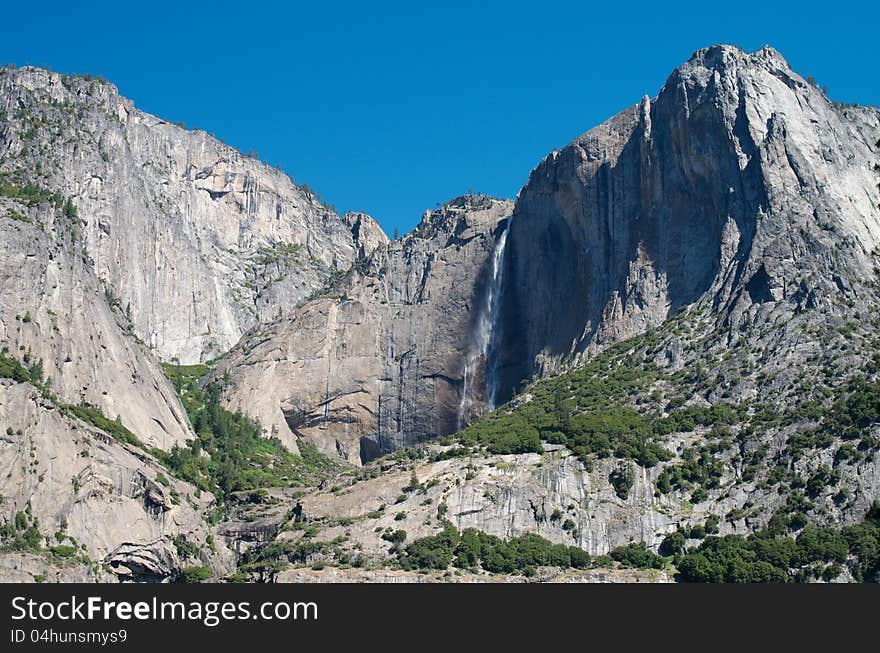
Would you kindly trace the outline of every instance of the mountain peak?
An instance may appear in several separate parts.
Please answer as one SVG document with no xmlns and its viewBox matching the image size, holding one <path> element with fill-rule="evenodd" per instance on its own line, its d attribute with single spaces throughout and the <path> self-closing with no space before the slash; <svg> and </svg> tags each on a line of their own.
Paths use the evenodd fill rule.
<svg viewBox="0 0 880 653">
<path fill-rule="evenodd" d="M 734 65 L 742 65 L 749 66 L 770 64 L 774 67 L 790 68 L 789 64 L 779 51 L 769 44 L 750 53 L 739 46 L 728 44 L 716 44 L 696 50 L 683 66 L 698 65 L 710 68 L 716 68 Z"/>
<path fill-rule="evenodd" d="M 716 309 L 738 322 L 758 299 L 787 300 L 797 309 L 807 295 L 825 302 L 872 274 L 873 264 L 869 254 L 880 241 L 875 150 L 879 122 L 874 112 L 838 112 L 823 92 L 794 73 L 779 53 L 769 46 L 750 54 L 727 44 L 701 49 L 671 75 L 655 99 L 632 106 L 576 139 L 555 156 L 548 156 L 534 172 L 518 198 L 510 239 L 519 267 L 507 277 L 520 294 L 509 303 L 540 329 L 505 347 L 520 358 L 510 362 L 509 387 L 537 372 L 549 370 L 567 355 L 583 354 L 664 321 L 676 307 L 712 297 Z M 549 241 L 556 252 L 551 259 L 542 255 Z M 845 248 L 850 252 L 845 258 L 831 253 Z M 528 297 L 552 298 L 535 305 Z M 838 284 L 832 278 L 853 281 Z"/>
</svg>

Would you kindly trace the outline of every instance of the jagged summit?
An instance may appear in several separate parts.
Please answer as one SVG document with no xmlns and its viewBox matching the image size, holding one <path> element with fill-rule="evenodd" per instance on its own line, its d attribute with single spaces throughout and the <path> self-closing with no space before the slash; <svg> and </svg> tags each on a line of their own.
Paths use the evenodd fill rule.
<svg viewBox="0 0 880 653">
<path fill-rule="evenodd" d="M 478 209 L 485 208 L 494 202 L 506 201 L 478 192 L 476 193 L 470 192 L 466 194 L 452 198 L 443 203 L 443 207 L 450 207 L 468 209 Z"/>
<path fill-rule="evenodd" d="M 493 210 L 499 207 L 511 205 L 511 200 L 495 198 L 489 195 L 468 193 L 451 199 L 436 208 L 427 210 L 423 215 L 419 223 L 408 236 L 424 237 L 442 230 L 453 232 L 465 230 L 468 226 L 473 226 L 473 221 L 483 218 L 493 220 L 495 215 Z"/>
<path fill-rule="evenodd" d="M 779 51 L 769 44 L 750 52 L 736 45 L 720 43 L 695 50 L 691 57 L 678 69 L 693 65 L 697 65 L 708 68 L 713 68 L 719 65 L 725 66 L 734 63 L 742 63 L 746 65 L 765 64 L 771 62 L 782 67 L 789 68 L 787 61 Z"/>
<path fill-rule="evenodd" d="M 711 302 L 720 320 L 741 321 L 763 297 L 795 302 L 828 300 L 856 280 L 873 277 L 875 263 L 871 255 L 880 240 L 875 144 L 880 134 L 880 113 L 874 108 L 838 108 L 820 90 L 802 80 L 774 50 L 766 48 L 750 55 L 730 46 L 716 46 L 698 52 L 673 73 L 655 98 L 630 107 L 549 156 L 533 171 L 518 198 L 509 243 L 507 290 L 504 299 L 505 383 L 509 390 L 532 375 L 556 369 L 564 358 L 577 357 L 662 322 L 681 307 L 700 301 Z"/>
</svg>

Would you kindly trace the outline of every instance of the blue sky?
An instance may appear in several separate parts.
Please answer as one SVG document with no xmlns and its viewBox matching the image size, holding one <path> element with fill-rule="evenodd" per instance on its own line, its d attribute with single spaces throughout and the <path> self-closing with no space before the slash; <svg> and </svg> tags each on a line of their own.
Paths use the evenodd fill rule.
<svg viewBox="0 0 880 653">
<path fill-rule="evenodd" d="M 534 2 L 355 3 L 311 2 L 123 3 L 6 3 L 0 17 L 0 62 L 48 66 L 57 71 L 101 74 L 144 110 L 209 131 L 245 152 L 252 149 L 302 183 L 306 182 L 340 210 L 367 210 L 389 231 L 412 229 L 426 208 L 471 190 L 513 197 L 543 156 L 618 111 L 659 90 L 669 73 L 700 47 L 724 41 L 752 50 L 772 43 L 803 76 L 812 75 L 838 101 L 880 104 L 880 11 L 874 3 L 748 2 Z"/>
</svg>

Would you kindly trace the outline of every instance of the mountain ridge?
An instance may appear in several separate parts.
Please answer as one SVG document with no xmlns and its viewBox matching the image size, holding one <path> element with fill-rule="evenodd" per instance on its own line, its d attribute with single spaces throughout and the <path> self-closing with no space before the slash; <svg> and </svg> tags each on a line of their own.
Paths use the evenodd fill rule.
<svg viewBox="0 0 880 653">
<path fill-rule="evenodd" d="M 138 110 L 109 84 L 36 70 L 0 70 L 0 322 L 5 346 L 0 363 L 0 456 L 14 472 L 1 481 L 5 568 L 22 574 L 124 581 L 205 578 L 272 580 L 310 576 L 288 564 L 377 566 L 407 578 L 416 570 L 445 572 L 454 558 L 477 577 L 535 573 L 532 565 L 568 568 L 643 566 L 658 580 L 677 567 L 688 579 L 719 577 L 708 561 L 720 537 L 810 540 L 869 537 L 880 484 L 880 372 L 878 366 L 880 276 L 880 111 L 836 104 L 794 72 L 772 47 L 749 53 L 727 45 L 698 50 L 668 78 L 662 89 L 550 153 L 534 169 L 514 202 L 469 193 L 426 212 L 416 229 L 392 241 L 366 213 L 337 214 L 287 177 L 198 132 L 188 132 Z M 869 555 L 849 547 L 847 555 L 808 551 L 771 571 L 757 566 L 742 577 L 860 579 L 877 572 Z"/>
</svg>

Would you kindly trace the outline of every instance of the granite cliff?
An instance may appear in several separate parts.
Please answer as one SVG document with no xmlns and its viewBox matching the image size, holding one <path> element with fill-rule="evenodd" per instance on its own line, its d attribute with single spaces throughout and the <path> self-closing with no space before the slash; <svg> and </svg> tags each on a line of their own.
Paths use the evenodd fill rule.
<svg viewBox="0 0 880 653">
<path fill-rule="evenodd" d="M 200 130 L 191 131 L 141 111 L 104 80 L 65 76 L 33 68 L 5 69 L 0 77 L 4 133 L 0 146 L 1 170 L 9 183 L 29 183 L 69 196 L 80 217 L 79 235 L 99 280 L 131 321 L 133 330 L 163 361 L 177 358 L 186 365 L 217 357 L 230 349 L 251 326 L 277 317 L 322 286 L 333 273 L 347 269 L 380 229 L 361 213 L 341 219 L 308 188 L 296 185 L 282 172 L 238 152 Z M 358 243 L 353 230 L 366 236 Z"/>
<path fill-rule="evenodd" d="M 703 49 L 672 74 L 656 98 L 644 100 L 549 155 L 531 174 L 495 241 L 503 246 L 492 286 L 476 284 L 477 306 L 493 305 L 492 335 L 483 339 L 487 362 L 475 376 L 482 400 L 456 427 L 464 426 L 486 409 L 505 403 L 436 449 L 415 448 L 395 464 L 381 461 L 357 478 L 308 495 L 297 503 L 299 519 L 277 537 L 292 551 L 304 551 L 296 524 L 306 524 L 320 542 L 337 544 L 314 550 L 312 560 L 355 560 L 373 566 L 389 556 L 388 542 L 412 544 L 390 548 L 390 558 L 405 566 L 426 545 L 438 556 L 456 536 L 450 526 L 512 539 L 530 533 L 601 556 L 637 541 L 656 551 L 676 540 L 692 549 L 690 578 L 711 577 L 711 555 L 701 552 L 707 534 L 810 539 L 817 528 L 858 528 L 878 500 L 880 397 L 877 384 L 880 325 L 877 320 L 880 223 L 880 114 L 875 108 L 839 105 L 795 73 L 772 47 L 750 54 L 727 45 Z M 775 572 L 786 577 L 840 579 L 877 575 L 876 560 L 860 571 L 819 560 Z M 468 356 L 462 356 L 447 374 L 456 379 L 460 405 L 467 405 Z M 764 577 L 758 567 L 740 577 Z"/>
<path fill-rule="evenodd" d="M 492 258 L 499 235 L 504 232 L 513 203 L 482 196 L 463 196 L 425 214 L 417 229 L 398 240 L 381 244 L 315 299 L 305 302 L 288 318 L 279 319 L 248 334 L 219 365 L 216 376 L 229 375 L 224 395 L 229 406 L 252 414 L 287 443 L 300 438 L 321 450 L 359 464 L 402 446 L 453 433 L 470 416 L 483 410 L 486 358 L 477 343 L 486 309 L 482 301 L 492 283 Z M 465 369 L 471 364 L 471 394 L 467 396 Z"/>
<path fill-rule="evenodd" d="M 549 155 L 531 174 L 518 199 L 510 232 L 505 286 L 502 298 L 501 369 L 505 399 L 522 380 L 558 369 L 564 361 L 576 361 L 610 343 L 657 326 L 682 307 L 702 302 L 711 306 L 715 323 L 736 327 L 785 310 L 796 311 L 829 301 L 829 297 L 855 293 L 854 282 L 874 278 L 880 230 L 875 145 L 880 127 L 876 108 L 836 106 L 823 92 L 794 73 L 778 52 L 768 47 L 751 54 L 727 45 L 701 50 L 671 75 L 656 98 L 647 98 Z"/>
<path fill-rule="evenodd" d="M 728 578 L 713 565 L 713 534 L 798 539 L 799 552 L 782 567 L 750 566 L 738 578 L 864 580 L 880 574 L 867 546 L 880 494 L 880 321 L 880 111 L 838 103 L 793 71 L 777 51 L 715 46 L 697 52 L 671 75 L 661 90 L 548 155 L 531 173 L 515 202 L 468 194 L 426 213 L 415 231 L 393 241 L 363 212 L 339 216 L 305 186 L 212 138 L 141 112 L 106 82 L 31 69 L 0 69 L 0 377 L 0 443 L 4 578 L 167 580 L 189 576 L 259 580 L 385 579 L 665 580 L 678 569 L 688 579 Z M 823 553 L 815 532 L 849 550 Z"/>
</svg>

